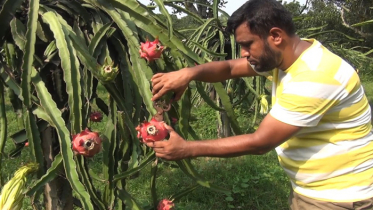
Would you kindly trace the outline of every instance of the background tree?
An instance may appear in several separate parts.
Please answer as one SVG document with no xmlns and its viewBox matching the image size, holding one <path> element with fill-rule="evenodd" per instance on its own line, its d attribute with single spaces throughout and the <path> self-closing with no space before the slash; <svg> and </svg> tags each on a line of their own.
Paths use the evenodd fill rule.
<svg viewBox="0 0 373 210">
<path fill-rule="evenodd" d="M 370 32 L 373 25 L 371 20 L 373 19 L 372 11 L 373 2 L 369 1 L 348 1 L 326 0 L 309 0 L 307 5 L 300 5 L 299 2 L 294 1 L 290 3 L 285 3 L 285 5 L 293 14 L 297 29 L 298 29 L 297 33 L 302 37 L 315 38 L 322 42 L 327 48 L 346 59 L 349 62 L 363 74 L 368 74 L 372 72 L 372 65 L 373 34 Z M 297 11 L 304 11 L 301 13 Z M 306 6 L 305 10 L 302 9 Z"/>
</svg>

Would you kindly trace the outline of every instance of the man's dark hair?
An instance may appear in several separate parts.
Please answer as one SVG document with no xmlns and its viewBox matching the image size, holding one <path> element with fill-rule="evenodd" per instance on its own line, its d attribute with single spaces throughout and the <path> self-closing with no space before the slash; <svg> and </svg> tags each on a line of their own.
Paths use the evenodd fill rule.
<svg viewBox="0 0 373 210">
<path fill-rule="evenodd" d="M 286 32 L 290 36 L 295 35 L 295 27 L 293 22 L 291 13 L 285 9 L 283 5 L 279 2 L 275 0 L 249 0 L 233 13 L 229 19 L 227 25 L 226 31 L 233 34 L 237 28 L 239 26 L 243 23 L 246 22 L 249 28 L 252 33 L 264 38 L 268 35 L 271 28 L 276 27 L 280 28 Z"/>
</svg>

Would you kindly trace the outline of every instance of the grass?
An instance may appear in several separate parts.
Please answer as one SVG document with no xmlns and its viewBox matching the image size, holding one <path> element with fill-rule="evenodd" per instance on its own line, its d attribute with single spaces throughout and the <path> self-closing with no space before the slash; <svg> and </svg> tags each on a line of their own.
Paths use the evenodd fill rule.
<svg viewBox="0 0 373 210">
<path fill-rule="evenodd" d="M 178 210 L 225 210 L 229 209 L 272 210 L 288 209 L 287 199 L 290 188 L 289 180 L 279 165 L 275 151 L 273 151 L 261 156 L 246 156 L 231 158 L 198 158 L 193 160 L 193 164 L 199 173 L 206 179 L 217 185 L 233 190 L 230 195 L 215 192 L 203 187 L 199 187 L 195 190 L 177 201 L 176 204 Z M 178 169 L 171 166 L 162 161 L 159 165 L 157 180 L 156 178 L 158 198 L 166 198 L 192 185 L 193 181 Z M 215 116 L 216 112 L 208 107 L 203 106 L 193 110 L 193 115 L 198 116 L 197 121 L 192 122 L 192 125 L 203 139 L 216 138 L 216 125 Z M 142 170 L 137 178 L 127 180 L 127 189 L 134 198 L 142 204 L 150 204 L 151 200 L 150 191 L 150 175 L 151 165 Z M 28 148 L 25 148 L 19 157 L 11 159 L 4 156 L 2 163 L 2 177 L 5 181 L 9 180 L 17 169 L 26 162 L 30 161 L 30 152 Z M 8 122 L 8 136 L 14 133 L 21 128 L 17 125 L 17 118 L 8 101 L 6 103 Z M 370 103 L 373 104 L 373 82 L 367 80 L 363 80 L 363 85 L 368 96 Z M 102 156 L 102 152 L 89 163 L 93 170 L 100 174 Z M 12 140 L 8 138 L 5 150 L 6 154 L 14 148 Z M 244 115 L 240 115 L 239 120 L 240 124 L 244 126 L 247 119 Z M 29 200 L 27 197 L 24 202 L 24 209 L 31 209 Z M 104 126 L 97 124 L 92 124 L 93 130 L 102 130 Z M 96 187 L 103 187 L 102 183 L 96 181 Z"/>
</svg>

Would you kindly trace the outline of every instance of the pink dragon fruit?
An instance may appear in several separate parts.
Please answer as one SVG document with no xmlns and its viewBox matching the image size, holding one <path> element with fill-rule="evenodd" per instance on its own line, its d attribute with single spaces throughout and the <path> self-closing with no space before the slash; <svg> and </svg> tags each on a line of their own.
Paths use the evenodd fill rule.
<svg viewBox="0 0 373 210">
<path fill-rule="evenodd" d="M 157 207 L 157 210 L 175 210 L 175 203 L 174 205 L 173 201 L 166 199 L 164 199 L 160 201 Z"/>
<path fill-rule="evenodd" d="M 148 62 L 150 62 L 156 59 L 159 59 L 161 55 L 163 50 L 164 50 L 164 46 L 162 46 L 159 42 L 158 38 L 157 37 L 154 41 L 150 42 L 148 40 L 144 43 L 141 42 L 141 49 L 139 50 L 140 56 L 141 58 L 145 58 Z"/>
<path fill-rule="evenodd" d="M 90 116 L 90 120 L 93 122 L 101 122 L 103 118 L 102 113 L 98 111 L 95 111 L 91 113 Z"/>
<path fill-rule="evenodd" d="M 80 133 L 76 135 L 73 135 L 72 140 L 72 150 L 73 150 L 75 154 L 79 154 L 84 156 L 87 157 L 92 157 L 96 154 L 100 152 L 101 148 L 101 138 L 100 138 L 98 133 L 96 132 L 92 132 L 87 128 Z"/>
<path fill-rule="evenodd" d="M 136 129 L 138 131 L 138 135 L 137 136 L 143 144 L 144 143 L 159 141 L 163 140 L 167 137 L 168 133 L 167 129 L 164 127 L 163 122 L 159 122 L 153 118 L 148 122 L 146 121 L 137 126 Z"/>
</svg>

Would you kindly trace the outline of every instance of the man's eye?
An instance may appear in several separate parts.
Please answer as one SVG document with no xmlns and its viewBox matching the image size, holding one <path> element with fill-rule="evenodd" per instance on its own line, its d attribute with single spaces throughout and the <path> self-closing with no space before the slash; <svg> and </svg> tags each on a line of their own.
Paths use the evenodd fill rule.
<svg viewBox="0 0 373 210">
<path fill-rule="evenodd" d="M 243 43 L 242 42 L 241 47 L 250 48 L 250 47 L 252 43 L 250 42 L 248 43 Z"/>
<path fill-rule="evenodd" d="M 243 48 L 248 48 L 246 49 L 250 48 L 250 44 L 241 44 L 242 49 Z"/>
</svg>

